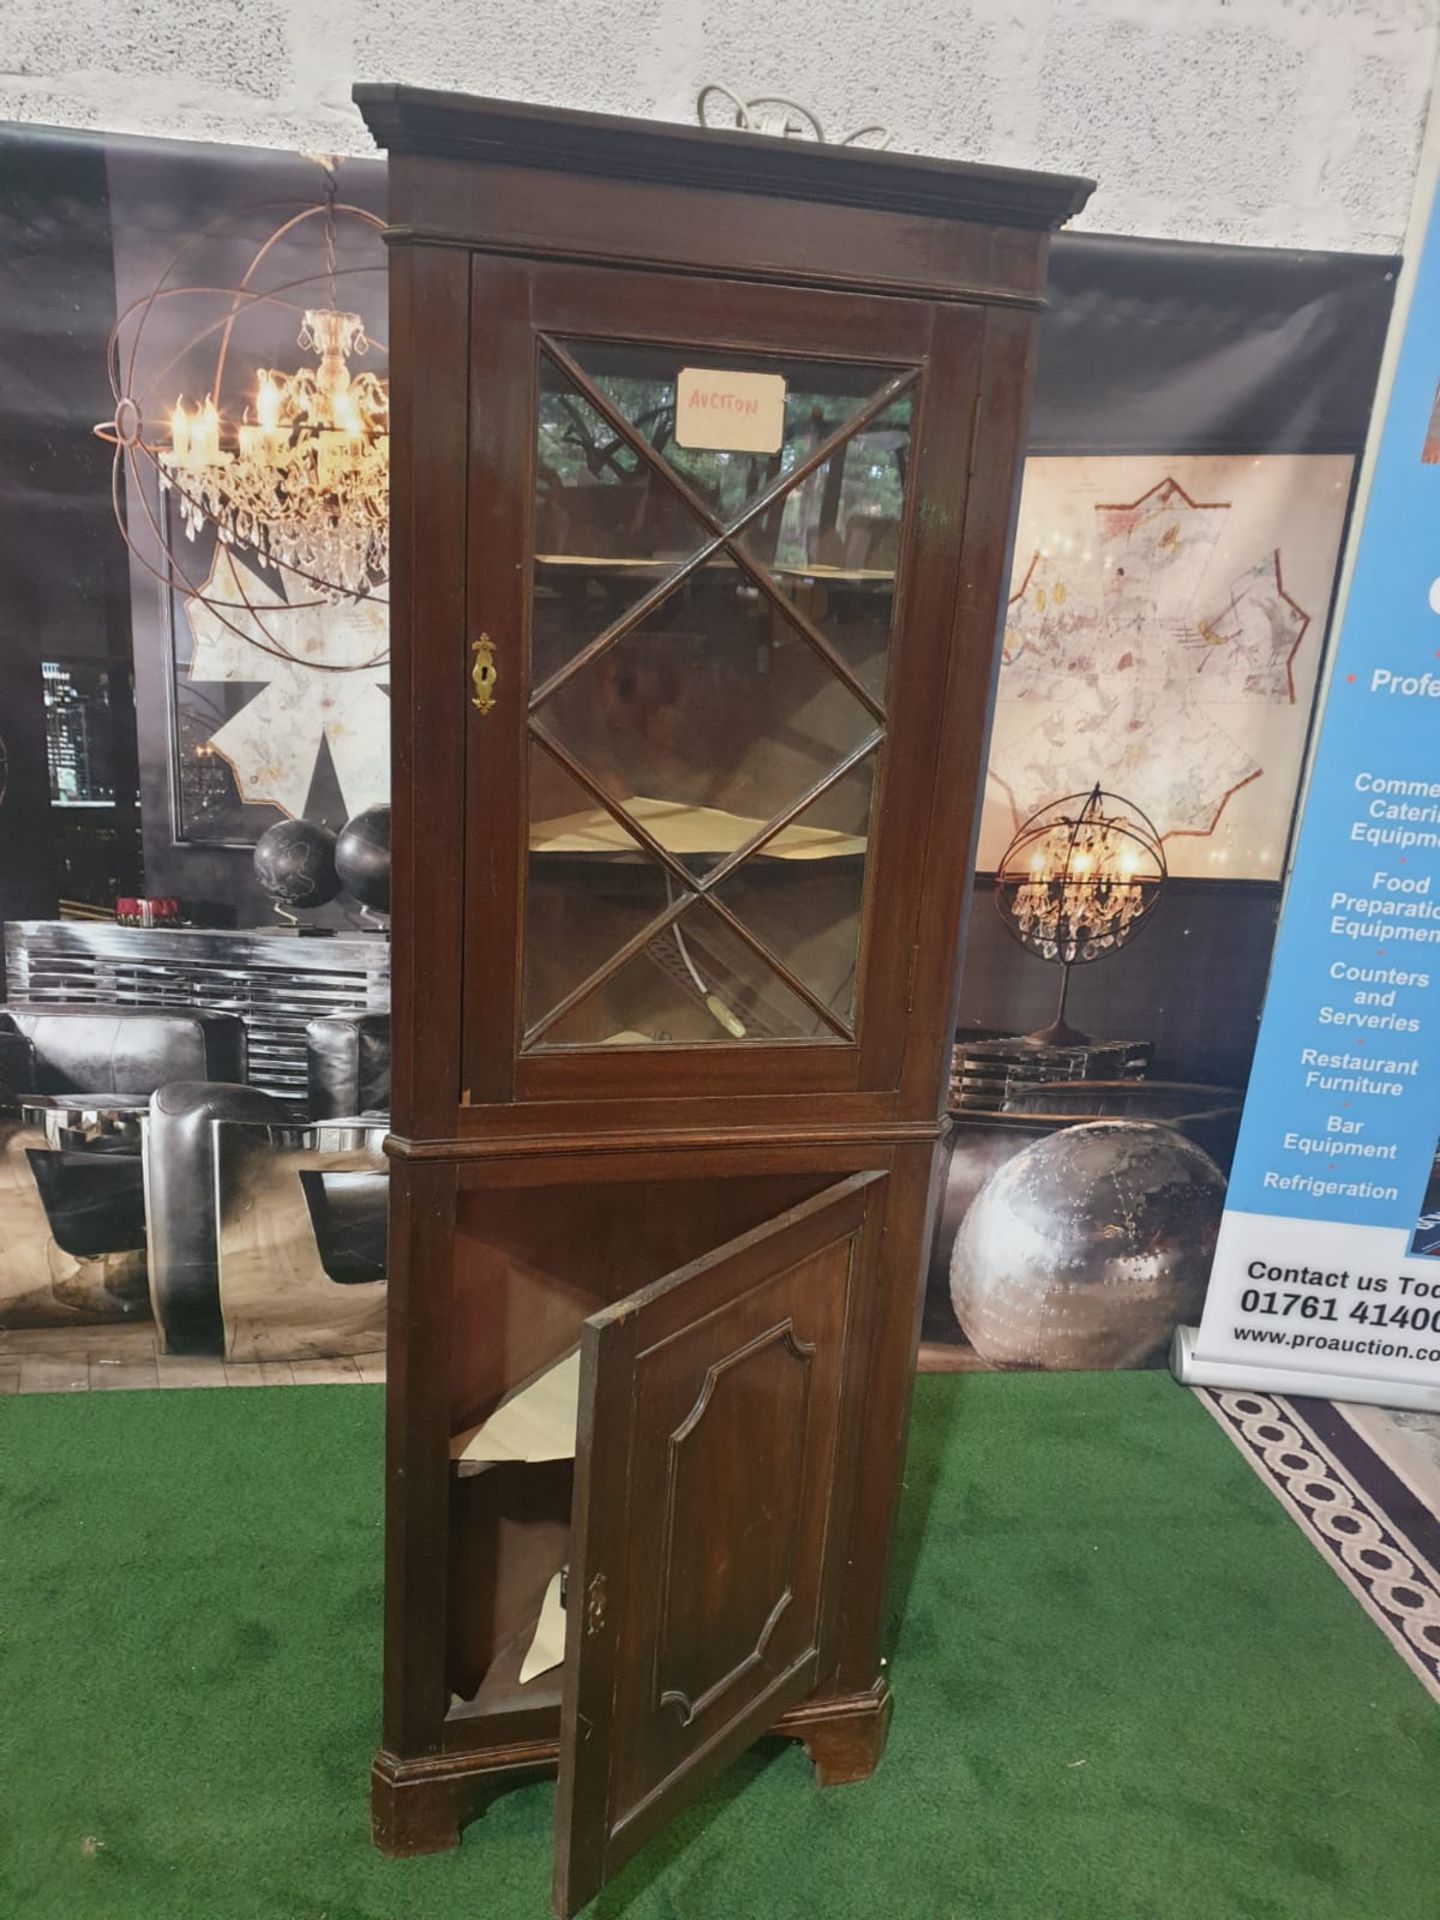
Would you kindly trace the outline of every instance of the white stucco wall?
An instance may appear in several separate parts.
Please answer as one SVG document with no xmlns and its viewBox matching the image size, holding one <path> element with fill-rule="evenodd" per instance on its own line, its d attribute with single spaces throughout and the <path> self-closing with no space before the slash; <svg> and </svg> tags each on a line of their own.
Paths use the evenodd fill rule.
<svg viewBox="0 0 1440 1920">
<path fill-rule="evenodd" d="M 4 0 L 0 7 L 0 118 L 331 151 L 366 151 L 369 140 L 347 97 L 354 78 L 392 80 L 686 121 L 701 83 L 721 79 L 744 94 L 783 92 L 812 106 L 835 136 L 881 119 L 904 150 L 1093 173 L 1101 183 L 1084 223 L 1113 232 L 1335 249 L 1392 248 L 1403 234 L 1436 47 L 1437 0 L 679 0 Z"/>
</svg>

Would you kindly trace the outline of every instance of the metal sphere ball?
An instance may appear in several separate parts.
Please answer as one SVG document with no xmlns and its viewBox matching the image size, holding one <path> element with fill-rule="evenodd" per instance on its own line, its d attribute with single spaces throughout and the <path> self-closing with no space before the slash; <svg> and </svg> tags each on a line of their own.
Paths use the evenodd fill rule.
<svg viewBox="0 0 1440 1920">
<path fill-rule="evenodd" d="M 1206 1152 L 1172 1128 L 1155 1123 L 1114 1120 L 1076 1126 L 1039 1139 L 1002 1165 L 986 1182 L 963 1220 L 950 1261 L 950 1295 L 960 1326 L 980 1357 L 995 1367 L 1055 1370 L 1114 1369 L 1140 1366 L 1163 1350 L 1178 1323 L 1199 1318 L 1225 1195 L 1225 1178 Z"/>
<path fill-rule="evenodd" d="M 335 865 L 336 837 L 328 828 L 303 820 L 285 820 L 266 830 L 253 850 L 253 866 L 257 882 L 276 903 L 295 908 L 314 908 L 325 904 L 338 895 L 341 885 Z"/>
<path fill-rule="evenodd" d="M 391 810 L 388 804 L 377 804 L 355 815 L 344 825 L 336 845 L 335 862 L 342 886 L 362 905 L 378 912 L 389 912 L 391 864 L 390 843 Z"/>
</svg>

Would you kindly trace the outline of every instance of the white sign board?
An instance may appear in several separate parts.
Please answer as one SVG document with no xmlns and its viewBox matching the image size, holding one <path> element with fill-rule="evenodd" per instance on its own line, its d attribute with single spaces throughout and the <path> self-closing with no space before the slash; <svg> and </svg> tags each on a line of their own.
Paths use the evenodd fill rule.
<svg viewBox="0 0 1440 1920">
<path fill-rule="evenodd" d="M 701 450 L 776 453 L 783 447 L 786 380 L 781 376 L 716 369 L 683 368 L 677 377 L 675 440 L 679 447 Z"/>
</svg>

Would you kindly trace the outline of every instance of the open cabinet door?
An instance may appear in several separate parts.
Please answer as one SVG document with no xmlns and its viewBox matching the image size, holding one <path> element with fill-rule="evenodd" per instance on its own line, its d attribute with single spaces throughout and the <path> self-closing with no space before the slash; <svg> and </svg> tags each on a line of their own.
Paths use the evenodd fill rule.
<svg viewBox="0 0 1440 1920">
<path fill-rule="evenodd" d="M 827 1564 L 844 1545 L 833 1514 L 848 1481 L 846 1376 L 862 1355 L 884 1173 L 853 1176 L 591 1318 L 584 1329 L 557 1808 L 554 1910 L 568 1920 L 646 1840 L 816 1684 L 826 1638 Z"/>
</svg>

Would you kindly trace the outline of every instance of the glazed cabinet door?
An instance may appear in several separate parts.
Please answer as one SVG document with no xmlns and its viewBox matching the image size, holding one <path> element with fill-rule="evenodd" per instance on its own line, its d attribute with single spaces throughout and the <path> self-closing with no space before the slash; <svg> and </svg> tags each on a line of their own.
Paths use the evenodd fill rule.
<svg viewBox="0 0 1440 1920">
<path fill-rule="evenodd" d="M 866 1337 L 886 1175 L 873 1171 L 852 1176 L 592 1318 L 585 1329 L 567 1609 L 554 1901 L 562 1920 L 577 1911 L 654 1832 L 822 1678 L 848 1523 Z"/>
<path fill-rule="evenodd" d="M 966 308 L 594 268 L 478 260 L 473 276 L 471 417 L 464 1084 L 469 1102 L 688 1093 L 699 1067 L 714 1090 L 787 1093 L 894 1085 L 938 742 L 934 688 L 943 683 L 963 529 L 982 320 Z"/>
</svg>

